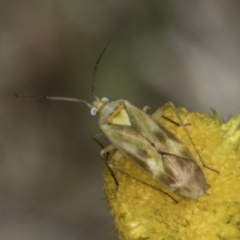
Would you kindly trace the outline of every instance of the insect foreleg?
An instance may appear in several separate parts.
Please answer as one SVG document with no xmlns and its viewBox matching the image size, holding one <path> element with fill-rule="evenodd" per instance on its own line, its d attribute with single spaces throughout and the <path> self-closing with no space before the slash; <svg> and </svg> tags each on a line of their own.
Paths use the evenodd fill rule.
<svg viewBox="0 0 240 240">
<path fill-rule="evenodd" d="M 149 110 L 151 110 L 151 107 L 148 106 L 144 106 L 142 109 L 145 113 Z"/>
<path fill-rule="evenodd" d="M 105 135 L 101 132 L 102 133 L 97 133 L 92 135 L 92 139 L 103 149 L 104 149 L 104 145 L 97 139 L 100 137 Z"/>
<path fill-rule="evenodd" d="M 108 169 L 116 185 L 116 191 L 115 195 L 117 192 L 119 184 L 114 173 L 109 165 L 109 163 L 107 162 L 108 154 L 105 160 L 104 155 L 105 153 L 109 154 L 110 151 L 115 149 L 116 148 L 112 145 L 107 146 L 109 147 L 104 147 L 104 146 L 98 139 L 98 137 L 105 135 L 102 133 L 96 133 L 98 134 L 94 134 L 93 133 L 92 138 L 102 149 L 100 153 L 101 156 L 103 161 L 104 161 L 104 163 Z"/>
<path fill-rule="evenodd" d="M 115 149 L 116 149 L 114 145 L 110 144 L 112 145 L 110 145 L 106 147 L 100 151 L 100 155 L 104 158 L 104 154 L 108 153 Z"/>
</svg>

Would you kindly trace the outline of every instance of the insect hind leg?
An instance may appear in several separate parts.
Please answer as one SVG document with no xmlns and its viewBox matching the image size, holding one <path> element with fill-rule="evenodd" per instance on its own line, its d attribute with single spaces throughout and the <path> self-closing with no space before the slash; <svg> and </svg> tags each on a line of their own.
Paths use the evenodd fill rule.
<svg viewBox="0 0 240 240">
<path fill-rule="evenodd" d="M 185 124 L 184 124 L 182 119 L 175 106 L 172 102 L 167 103 L 171 106 L 177 117 L 179 122 L 182 127 L 184 131 L 188 137 L 195 151 L 198 156 L 204 167 L 219 174 L 220 172 L 206 165 L 200 154 L 200 153 L 195 144 L 187 129 Z"/>
<path fill-rule="evenodd" d="M 103 136 L 103 133 L 99 133 L 92 135 L 93 140 L 103 149 L 100 152 L 100 154 L 113 179 L 116 185 L 116 191 L 114 195 L 116 198 L 117 192 L 118 194 L 119 183 L 114 172 L 115 171 L 116 171 L 129 177 L 151 188 L 161 192 L 169 197 L 176 203 L 178 203 L 178 201 L 169 194 L 158 188 L 153 186 L 154 185 L 149 184 L 134 176 L 119 168 L 114 166 L 113 164 L 108 162 L 107 160 L 110 152 L 116 149 L 114 145 L 109 145 L 106 147 L 104 147 L 102 143 L 97 139 L 102 136 Z M 111 162 L 112 161 L 117 161 L 121 159 L 124 155 L 120 152 L 117 150 L 112 156 Z M 107 158 L 105 160 L 104 155 L 107 154 Z"/>
<path fill-rule="evenodd" d="M 161 192 L 169 197 L 176 203 L 178 203 L 178 201 L 176 199 L 166 192 L 152 185 L 147 183 L 148 182 L 145 182 L 138 178 L 134 176 L 119 168 L 118 168 L 111 164 L 108 165 L 112 168 L 111 169 L 125 175 L 128 177 L 129 177 L 153 189 Z"/>
</svg>

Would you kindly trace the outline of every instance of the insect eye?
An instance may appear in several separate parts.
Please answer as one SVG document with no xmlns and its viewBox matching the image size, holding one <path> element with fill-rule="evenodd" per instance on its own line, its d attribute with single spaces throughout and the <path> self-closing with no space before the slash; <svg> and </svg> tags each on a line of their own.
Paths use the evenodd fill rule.
<svg viewBox="0 0 240 240">
<path fill-rule="evenodd" d="M 97 108 L 93 107 L 90 112 L 91 114 L 91 115 L 95 116 L 97 112 Z"/>
<path fill-rule="evenodd" d="M 105 97 L 101 99 L 101 101 L 106 102 L 110 101 L 108 99 L 108 98 Z"/>
</svg>

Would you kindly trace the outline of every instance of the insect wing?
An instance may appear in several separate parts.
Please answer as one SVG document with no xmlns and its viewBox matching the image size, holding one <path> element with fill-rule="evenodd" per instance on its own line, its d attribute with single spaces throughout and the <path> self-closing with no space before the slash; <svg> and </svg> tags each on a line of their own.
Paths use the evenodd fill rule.
<svg viewBox="0 0 240 240">
<path fill-rule="evenodd" d="M 130 126 L 126 126 L 106 124 L 102 126 L 102 130 L 115 147 L 139 167 L 143 170 L 155 180 L 162 183 L 168 180 L 166 179 L 164 180 L 160 178 L 166 177 L 164 173 L 164 169 L 163 162 L 160 155 L 154 146 L 144 137 L 133 128 Z"/>
<path fill-rule="evenodd" d="M 127 112 L 131 121 L 131 126 L 132 126 L 153 144 L 154 144 L 157 149 L 162 153 L 167 153 L 173 155 L 179 156 L 188 159 L 194 159 L 192 155 L 186 146 L 174 135 L 163 126 L 150 116 L 141 110 L 134 106 L 129 103 L 130 102 L 125 101 L 126 109 Z"/>
<path fill-rule="evenodd" d="M 100 125 L 103 131 L 115 147 L 151 177 L 160 184 L 179 195 L 184 197 L 196 199 L 203 195 L 205 192 L 206 183 L 204 175 L 200 168 L 194 160 L 187 147 L 171 133 L 159 124 L 150 116 L 141 110 L 132 105 L 127 100 L 118 100 L 112 102 L 106 103 L 102 108 L 99 114 L 101 117 L 102 112 L 109 113 L 105 124 Z M 115 109 L 112 108 L 114 104 Z"/>
</svg>

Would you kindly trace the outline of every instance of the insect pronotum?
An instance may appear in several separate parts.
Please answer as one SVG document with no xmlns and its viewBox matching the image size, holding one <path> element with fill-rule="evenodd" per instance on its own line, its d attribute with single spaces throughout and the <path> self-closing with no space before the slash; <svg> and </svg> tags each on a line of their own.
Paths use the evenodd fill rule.
<svg viewBox="0 0 240 240">
<path fill-rule="evenodd" d="M 103 133 L 110 140 L 111 145 L 105 148 L 101 151 L 101 155 L 110 151 L 114 148 L 118 149 L 122 154 L 128 158 L 158 183 L 163 187 L 176 194 L 185 198 L 198 199 L 206 192 L 206 179 L 201 169 L 196 162 L 187 147 L 172 133 L 144 111 L 136 107 L 126 100 L 122 99 L 110 101 L 106 98 L 99 99 L 95 94 L 95 87 L 97 68 L 101 58 L 110 41 L 109 41 L 102 51 L 95 65 L 93 73 L 91 91 L 94 100 L 92 104 L 80 99 L 72 98 L 48 96 L 19 96 L 15 94 L 16 97 L 25 98 L 44 98 L 52 100 L 60 100 L 67 101 L 82 102 L 91 108 L 91 115 L 98 115 L 98 124 Z M 175 110 L 181 125 L 192 141 L 180 117 Z M 110 164 L 108 167 L 111 168 Z"/>
</svg>

